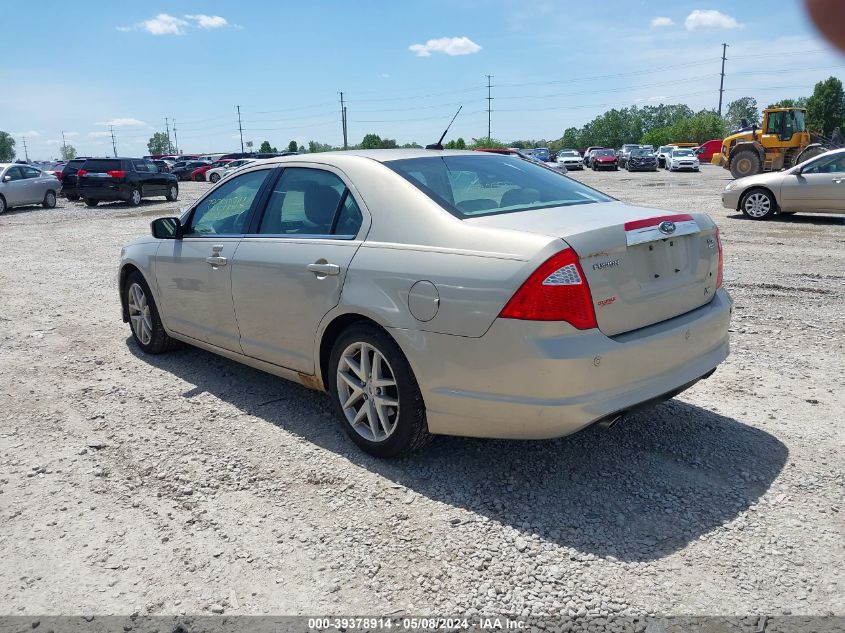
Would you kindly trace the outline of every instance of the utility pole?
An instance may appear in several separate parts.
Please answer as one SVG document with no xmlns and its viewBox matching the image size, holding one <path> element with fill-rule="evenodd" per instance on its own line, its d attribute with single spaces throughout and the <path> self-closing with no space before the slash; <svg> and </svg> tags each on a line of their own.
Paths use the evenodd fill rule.
<svg viewBox="0 0 845 633">
<path fill-rule="evenodd" d="M 241 118 L 240 109 L 240 105 L 236 106 L 237 110 L 238 118 L 239 131 L 240 135 L 241 153 L 244 153 L 243 132 Z"/>
<path fill-rule="evenodd" d="M 166 130 L 168 141 L 168 146 L 167 152 L 172 155 L 172 146 L 170 137 L 169 122 L 168 118 L 167 117 L 165 118 L 166 124 Z"/>
<path fill-rule="evenodd" d="M 117 156 L 115 139 L 113 127 L 114 126 L 110 126 L 111 138 L 113 146 L 114 157 L 116 158 Z"/>
<path fill-rule="evenodd" d="M 341 118 L 343 137 L 343 148 L 344 150 L 348 149 L 347 126 L 347 112 L 344 100 L 344 96 L 342 91 L 340 93 L 341 114 Z"/>
<path fill-rule="evenodd" d="M 65 138 L 65 134 L 64 131 L 61 132 L 62 136 L 62 158 L 65 159 L 67 155 L 67 146 Z"/>
<path fill-rule="evenodd" d="M 173 121 L 173 125 L 174 143 L 173 153 L 179 154 L 178 153 L 178 138 L 177 134 L 176 121 L 174 117 Z"/>
<path fill-rule="evenodd" d="M 492 75 L 487 74 L 487 78 L 488 82 L 487 85 L 488 91 L 488 95 L 487 99 L 488 103 L 487 114 L 488 112 L 488 143 L 491 139 L 491 119 L 492 97 L 491 90 L 492 86 L 491 83 Z"/>
<path fill-rule="evenodd" d="M 729 45 L 726 43 L 722 43 L 723 51 L 721 69 L 721 74 L 719 94 L 719 98 L 718 113 L 720 117 L 722 114 L 722 107 L 724 87 L 725 68 L 726 54 L 726 49 Z"/>
<path fill-rule="evenodd" d="M 28 152 L 27 147 L 26 140 L 26 136 L 22 137 L 22 141 L 24 146 L 25 153 L 25 157 L 27 164 L 29 161 Z"/>
</svg>

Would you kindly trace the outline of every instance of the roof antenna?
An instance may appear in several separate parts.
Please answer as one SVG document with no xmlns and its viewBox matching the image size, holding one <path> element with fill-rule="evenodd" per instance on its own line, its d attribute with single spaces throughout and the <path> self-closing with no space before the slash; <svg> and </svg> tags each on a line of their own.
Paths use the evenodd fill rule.
<svg viewBox="0 0 845 633">
<path fill-rule="evenodd" d="M 442 143 L 452 124 L 460 112 L 462 108 L 460 105 L 458 110 L 449 124 L 445 130 L 437 143 L 433 144 L 426 145 L 425 149 L 430 150 L 444 150 Z"/>
</svg>

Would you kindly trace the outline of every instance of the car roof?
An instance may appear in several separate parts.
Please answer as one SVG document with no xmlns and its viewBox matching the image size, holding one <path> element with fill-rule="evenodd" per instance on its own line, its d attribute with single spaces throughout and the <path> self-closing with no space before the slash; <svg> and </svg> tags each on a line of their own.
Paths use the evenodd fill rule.
<svg viewBox="0 0 845 633">
<path fill-rule="evenodd" d="M 265 159 L 259 159 L 255 161 L 265 164 L 311 161 L 329 164 L 335 164 L 349 158 L 363 158 L 383 163 L 397 160 L 451 156 L 494 156 L 498 153 L 488 152 L 479 152 L 471 150 L 438 150 L 410 149 L 384 149 L 336 151 L 290 155 Z"/>
</svg>

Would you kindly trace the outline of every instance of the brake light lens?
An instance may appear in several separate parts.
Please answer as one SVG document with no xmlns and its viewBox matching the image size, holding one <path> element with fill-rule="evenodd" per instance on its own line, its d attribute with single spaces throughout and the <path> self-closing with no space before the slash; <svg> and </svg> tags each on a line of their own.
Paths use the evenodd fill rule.
<svg viewBox="0 0 845 633">
<path fill-rule="evenodd" d="M 84 177 L 89 172 L 85 171 L 87 170 L 82 169 L 78 170 L 76 175 L 79 177 Z"/>
<path fill-rule="evenodd" d="M 723 281 L 723 275 L 724 261 L 723 250 L 721 242 L 719 229 L 717 227 L 716 234 L 716 242 L 718 254 L 718 262 L 716 284 L 716 288 L 721 288 Z"/>
<path fill-rule="evenodd" d="M 590 289 L 578 260 L 577 252 L 570 248 L 554 255 L 541 265 L 520 287 L 501 312 L 500 317 L 523 320 L 550 321 L 564 321 L 581 330 L 597 328 L 597 324 Z"/>
<path fill-rule="evenodd" d="M 123 170 L 113 170 L 106 172 L 108 176 L 112 177 L 113 178 L 125 178 L 126 172 Z"/>
</svg>

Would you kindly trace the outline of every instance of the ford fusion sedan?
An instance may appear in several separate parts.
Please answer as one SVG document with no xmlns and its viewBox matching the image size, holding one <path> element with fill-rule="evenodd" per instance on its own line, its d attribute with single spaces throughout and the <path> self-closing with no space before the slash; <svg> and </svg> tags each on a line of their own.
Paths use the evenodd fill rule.
<svg viewBox="0 0 845 633">
<path fill-rule="evenodd" d="M 611 423 L 630 410 L 669 398 L 711 374 L 728 353 L 728 331 L 732 302 L 722 285 L 722 252 L 717 228 L 706 214 L 671 212 L 625 204 L 573 180 L 518 157 L 492 153 L 403 149 L 322 153 L 258 161 L 221 180 L 179 217 L 154 220 L 151 234 L 124 246 L 117 279 L 124 317 L 142 351 L 157 354 L 182 341 L 328 393 L 342 427 L 358 446 L 376 456 L 392 456 L 421 447 L 432 434 L 506 438 L 549 438 L 570 434 L 596 422 Z"/>
<path fill-rule="evenodd" d="M 0 214 L 13 207 L 39 204 L 46 208 L 54 208 L 57 202 L 56 197 L 61 188 L 61 184 L 56 177 L 26 164 L 8 163 L 0 163 Z"/>
<path fill-rule="evenodd" d="M 739 211 L 751 219 L 760 220 L 768 219 L 777 214 L 792 214 L 798 212 L 825 213 L 845 213 L 845 149 L 838 149 L 820 155 L 788 170 L 761 174 L 738 179 L 728 184 L 722 195 L 723 206 Z"/>
<path fill-rule="evenodd" d="M 690 148 L 673 148 L 665 157 L 665 168 L 670 171 L 678 171 L 682 170 L 699 171 L 699 162 L 694 150 Z"/>
</svg>

